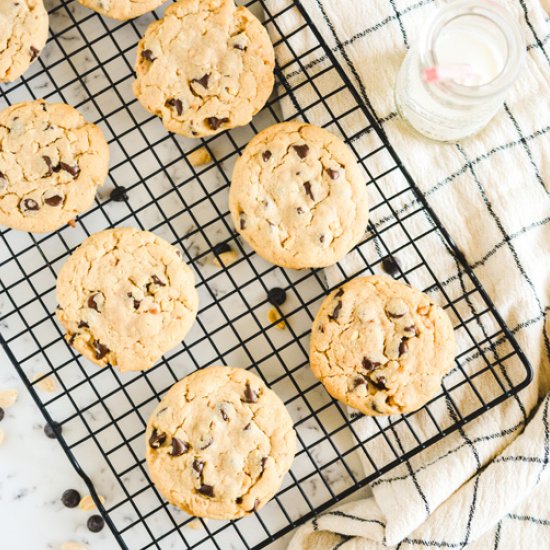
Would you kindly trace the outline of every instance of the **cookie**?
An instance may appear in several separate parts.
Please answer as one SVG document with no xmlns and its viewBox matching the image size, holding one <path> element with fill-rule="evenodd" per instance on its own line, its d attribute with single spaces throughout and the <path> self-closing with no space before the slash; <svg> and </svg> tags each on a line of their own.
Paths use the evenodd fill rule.
<svg viewBox="0 0 550 550">
<path fill-rule="evenodd" d="M 123 21 L 135 18 L 143 14 L 156 9 L 167 0 L 78 0 L 80 4 L 110 18 Z"/>
<path fill-rule="evenodd" d="M 195 516 L 217 519 L 235 519 L 258 510 L 275 495 L 292 463 L 296 446 L 296 438 L 291 419 L 282 401 L 255 375 L 243 369 L 215 366 L 196 371 L 174 385 L 158 405 L 150 418 L 146 432 L 146 458 L 150 476 L 157 489 L 168 502 Z"/>
<path fill-rule="evenodd" d="M 151 24 L 138 45 L 136 67 L 137 78 L 133 85 L 134 93 L 145 109 L 161 118 L 166 130 L 190 137 L 202 137 L 247 124 L 266 102 L 274 86 L 274 51 L 267 32 L 256 17 L 246 7 L 236 7 L 233 0 L 181 0 L 167 8 L 163 19 Z"/>
<path fill-rule="evenodd" d="M 43 0 L 1 0 L 0 5 L 0 82 L 12 82 L 21 76 L 27 69 L 32 62 L 36 60 L 46 43 L 48 32 L 48 15 L 43 4 Z"/>
<path fill-rule="evenodd" d="M 167 242 L 151 233 L 133 228 L 119 228 L 104 231 L 89 237 L 73 253 L 60 270 L 57 280 L 57 318 L 64 327 L 68 343 L 88 359 L 101 366 L 109 364 L 116 366 L 122 371 L 136 371 L 148 369 L 165 353 L 182 341 L 192 325 L 197 313 L 198 298 L 191 269 L 184 263 L 178 250 Z"/>
<path fill-rule="evenodd" d="M 310 362 L 313 372 L 333 397 L 367 415 L 389 415 L 410 412 L 418 409 L 438 392 L 442 377 L 451 369 L 456 351 L 453 329 L 447 314 L 423 292 L 385 276 L 371 276 L 354 279 L 331 293 L 323 302 L 313 324 L 310 348 Z"/>
<path fill-rule="evenodd" d="M 40 99 L 14 105 L 0 112 L 0 224 L 16 229 L 40 233 L 54 230 L 64 225 L 78 214 L 88 209 L 93 203 L 97 187 L 103 184 L 108 172 L 109 152 L 108 145 L 100 129 L 96 126 L 87 122 L 77 110 L 67 104 L 49 104 Z"/>
<path fill-rule="evenodd" d="M 366 186 L 353 153 L 338 137 L 323 129 L 298 121 L 278 124 L 263 130 L 249 143 L 235 165 L 229 195 L 229 206 L 236 229 L 254 250 L 266 260 L 282 267 L 298 269 L 330 266 L 343 258 L 364 236 L 368 220 L 368 203 Z"/>
</svg>

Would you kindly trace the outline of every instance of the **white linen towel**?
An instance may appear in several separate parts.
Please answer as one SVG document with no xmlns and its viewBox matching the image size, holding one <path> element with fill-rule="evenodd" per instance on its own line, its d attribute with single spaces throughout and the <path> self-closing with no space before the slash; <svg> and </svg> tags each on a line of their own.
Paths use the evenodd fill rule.
<svg viewBox="0 0 550 550">
<path fill-rule="evenodd" d="M 474 137 L 457 144 L 434 143 L 412 134 L 396 114 L 393 99 L 395 78 L 406 51 L 438 2 L 431 0 L 302 0 L 303 5 L 366 103 L 373 109 L 402 161 L 469 262 L 535 368 L 534 381 L 527 389 L 371 484 L 374 498 L 340 506 L 300 528 L 289 546 L 292 550 L 386 548 L 465 548 L 546 549 L 550 547 L 550 501 L 544 493 L 550 488 L 548 461 L 550 453 L 548 421 L 549 398 L 544 399 L 533 416 L 537 403 L 548 390 L 550 354 L 549 326 L 544 322 L 549 309 L 550 287 L 550 27 L 548 0 L 501 0 L 522 26 L 528 50 L 527 65 L 502 109 L 486 129 Z M 298 10 L 292 7 L 276 19 L 281 30 L 287 35 L 304 23 Z M 313 44 L 309 33 L 302 31 L 291 40 L 294 48 L 306 53 Z M 266 0 L 272 16 L 287 8 L 291 0 Z M 444 265 L 439 257 L 432 258 L 433 267 L 451 275 L 453 266 Z M 297 71 L 286 75 L 294 86 L 304 77 Z M 362 421 L 362 435 L 374 428 L 369 418 Z M 278 50 L 280 64 L 285 63 L 285 48 Z M 422 415 L 412 420 L 421 431 Z M 307 94 L 309 87 L 303 87 L 296 93 Z M 315 59 L 316 64 L 328 63 L 326 59 Z M 403 204 L 403 213 L 414 205 Z"/>
</svg>

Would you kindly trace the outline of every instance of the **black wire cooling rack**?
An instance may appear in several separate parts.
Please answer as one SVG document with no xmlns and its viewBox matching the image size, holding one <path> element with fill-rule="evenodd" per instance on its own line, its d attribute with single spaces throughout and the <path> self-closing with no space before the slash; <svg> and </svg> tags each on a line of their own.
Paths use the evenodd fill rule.
<svg viewBox="0 0 550 550">
<path fill-rule="evenodd" d="M 5 230 L 0 233 L 0 317 L 3 345 L 48 422 L 58 422 L 62 432 L 58 438 L 73 465 L 81 475 L 122 548 L 261 548 L 487 410 L 529 384 L 531 368 L 465 260 L 416 189 L 382 132 L 298 1 L 278 1 L 280 11 L 272 14 L 262 0 L 245 3 L 263 18 L 271 33 L 278 57 L 276 95 L 249 126 L 198 142 L 166 134 L 159 120 L 145 112 L 131 93 L 136 43 L 155 14 L 122 24 L 101 17 L 70 0 L 62 0 L 50 6 L 51 36 L 44 53 L 21 81 L 0 87 L 0 107 L 35 97 L 70 103 L 101 125 L 111 145 L 110 179 L 98 195 L 95 207 L 78 218 L 75 228 L 67 227 L 45 236 Z M 149 481 L 144 462 L 144 430 L 149 413 L 171 384 L 195 369 L 220 362 L 252 369 L 284 400 L 294 420 L 298 436 L 297 458 L 278 495 L 259 512 L 236 522 L 201 521 L 200 529 L 189 528 L 192 518 L 165 503 Z M 277 121 L 297 118 L 314 122 L 344 137 L 359 159 L 371 201 L 371 220 L 366 238 L 346 260 L 328 270 L 288 271 L 265 263 L 238 239 L 228 215 L 227 192 L 233 162 L 254 133 Z M 452 319 L 459 344 L 455 367 L 444 381 L 440 394 L 418 413 L 387 419 L 367 419 L 347 411 L 316 382 L 308 366 L 309 327 L 322 299 L 330 289 L 357 274 L 381 273 L 389 258 L 397 259 L 397 276 L 426 291 L 446 309 Z M 111 368 L 98 369 L 68 347 L 54 318 L 56 273 L 69 255 L 90 233 L 121 224 L 150 230 L 179 246 L 197 275 L 201 305 L 197 322 L 185 342 L 146 373 L 120 374 Z M 283 331 L 267 319 L 267 290 L 283 286 L 289 297 L 279 310 L 287 326 Z M 214 265 L 218 243 L 227 243 L 240 257 L 225 268 Z M 187 154 L 204 145 L 215 160 L 210 164 L 195 168 L 187 161 Z M 36 374 L 55 378 L 60 391 L 46 395 L 36 387 Z M 127 202 L 111 201 L 109 192 L 118 185 L 127 188 Z M 106 496 L 104 507 L 97 495 Z"/>
</svg>

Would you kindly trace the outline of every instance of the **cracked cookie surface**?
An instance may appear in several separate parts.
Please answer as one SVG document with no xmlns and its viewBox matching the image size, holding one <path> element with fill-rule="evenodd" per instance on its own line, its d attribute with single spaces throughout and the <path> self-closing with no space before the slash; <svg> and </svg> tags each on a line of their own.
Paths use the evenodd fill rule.
<svg viewBox="0 0 550 550">
<path fill-rule="evenodd" d="M 87 122 L 77 110 L 67 104 L 49 104 L 40 99 L 14 105 L 0 112 L 0 223 L 12 228 L 33 232 L 47 232 L 61 227 L 78 214 L 88 209 L 93 202 L 97 187 L 103 184 L 108 172 L 109 149 L 101 130 L 96 126 Z"/>
<path fill-rule="evenodd" d="M 235 519 L 258 510 L 275 495 L 292 463 L 295 454 L 296 438 L 291 418 L 279 397 L 265 385 L 260 378 L 244 369 L 216 366 L 199 370 L 181 380 L 172 387 L 153 412 L 146 429 L 146 458 L 150 476 L 160 493 L 172 504 L 195 516 L 217 519 Z"/>
<path fill-rule="evenodd" d="M 323 129 L 298 121 L 276 124 L 260 132 L 247 146 L 235 165 L 229 195 L 229 206 L 236 229 L 256 252 L 265 259 L 279 266 L 297 269 L 329 266 L 343 258 L 363 237 L 368 221 L 368 203 L 366 186 L 353 153 L 338 137 Z"/>
<path fill-rule="evenodd" d="M 78 0 L 80 4 L 97 12 L 108 17 L 122 21 L 134 18 L 155 9 L 167 0 Z"/>
<path fill-rule="evenodd" d="M 313 324 L 310 348 L 310 362 L 313 372 L 333 397 L 368 415 L 391 415 L 417 410 L 437 393 L 442 378 L 452 367 L 456 351 L 454 333 L 448 315 L 423 292 L 385 276 L 371 276 L 353 279 L 329 295 L 323 302 Z"/>
<path fill-rule="evenodd" d="M 133 85 L 134 93 L 145 109 L 161 118 L 167 130 L 189 137 L 201 137 L 215 134 L 224 130 L 247 124 L 266 102 L 274 86 L 274 52 L 267 32 L 257 18 L 245 7 L 235 7 L 233 0 L 181 0 L 166 9 L 163 19 L 150 24 L 137 48 L 136 72 L 137 78 Z"/>
<path fill-rule="evenodd" d="M 48 15 L 41 0 L 1 0 L 0 5 L 0 82 L 11 82 L 15 80 L 25 72 L 29 66 L 39 55 L 46 43 L 48 32 Z"/>
<path fill-rule="evenodd" d="M 56 289 L 58 305 L 57 317 L 66 330 L 66 340 L 80 353 L 101 367 L 110 364 L 124 371 L 145 370 L 152 366 L 163 354 L 180 343 L 191 327 L 196 316 L 198 301 L 193 272 L 184 262 L 176 248 L 152 233 L 131 228 L 118 228 L 104 231 L 91 236 L 75 250 L 59 272 Z"/>
</svg>

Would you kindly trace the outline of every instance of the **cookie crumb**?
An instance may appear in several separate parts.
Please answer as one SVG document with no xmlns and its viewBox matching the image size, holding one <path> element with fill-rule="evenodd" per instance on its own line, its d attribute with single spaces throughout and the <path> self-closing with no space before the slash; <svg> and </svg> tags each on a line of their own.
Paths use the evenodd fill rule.
<svg viewBox="0 0 550 550">
<path fill-rule="evenodd" d="M 81 499 L 79 504 L 79 508 L 84 511 L 90 511 L 98 509 L 90 494 Z M 103 496 L 98 496 L 100 501 L 103 505 L 105 500 Z"/>
<path fill-rule="evenodd" d="M 83 544 L 73 541 L 67 541 L 61 545 L 60 550 L 86 550 L 87 547 Z"/>
<path fill-rule="evenodd" d="M 275 325 L 278 329 L 283 330 L 287 327 L 285 322 L 276 308 L 271 308 L 268 312 L 267 316 L 270 323 L 278 323 Z"/>
<path fill-rule="evenodd" d="M 198 530 L 203 528 L 203 524 L 199 519 L 195 519 L 185 525 L 187 527 L 194 530 Z M 205 519 L 203 519 L 204 524 L 205 523 L 209 520 Z"/>
<path fill-rule="evenodd" d="M 17 390 L 13 389 L 6 390 L 0 391 L 0 407 L 5 409 L 11 407 L 15 402 L 17 400 L 18 394 Z"/>
<path fill-rule="evenodd" d="M 229 266 L 237 260 L 238 256 L 237 252 L 231 249 L 229 251 L 223 252 L 218 255 L 218 256 L 213 258 L 213 264 L 216 266 L 221 268 Z"/>
<path fill-rule="evenodd" d="M 202 147 L 188 154 L 187 158 L 190 164 L 194 167 L 202 166 L 208 164 L 212 162 L 212 158 L 209 152 L 205 147 Z"/>
<path fill-rule="evenodd" d="M 44 377 L 46 373 L 41 372 L 34 375 L 32 381 L 35 382 L 39 379 L 42 379 L 36 383 L 37 387 L 42 390 L 49 393 L 55 393 L 58 389 L 57 384 L 54 377 L 51 375 Z"/>
<path fill-rule="evenodd" d="M 73 217 L 73 219 L 71 219 L 66 223 L 73 229 L 77 227 L 76 221 Z"/>
</svg>

